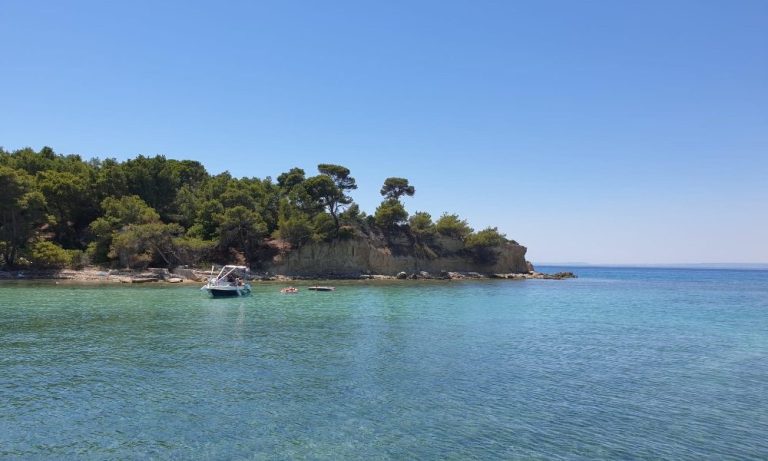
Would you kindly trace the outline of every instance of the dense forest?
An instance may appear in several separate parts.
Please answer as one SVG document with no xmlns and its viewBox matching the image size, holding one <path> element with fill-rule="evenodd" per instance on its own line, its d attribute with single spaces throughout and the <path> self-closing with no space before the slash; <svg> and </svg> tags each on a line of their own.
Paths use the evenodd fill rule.
<svg viewBox="0 0 768 461">
<path fill-rule="evenodd" d="M 0 263 L 5 267 L 63 268 L 90 265 L 139 268 L 151 265 L 169 267 L 215 262 L 221 263 L 242 262 L 256 268 L 279 251 L 289 251 L 310 242 L 326 242 L 363 236 L 387 239 L 404 237 L 413 245 L 433 254 L 440 251 L 433 241 L 440 235 L 462 240 L 467 252 L 477 260 L 493 260 L 495 249 L 508 241 L 494 227 L 475 232 L 458 215 L 445 213 L 434 221 L 428 212 L 408 214 L 401 200 L 404 196 L 414 196 L 415 189 L 406 178 L 386 178 L 381 189 L 383 200 L 373 215 L 366 215 L 348 194 L 358 186 L 347 167 L 330 164 L 320 164 L 316 175 L 310 176 L 302 169 L 296 167 L 273 178 L 236 178 L 227 172 L 212 176 L 198 161 L 141 156 L 122 162 L 112 159 L 93 159 L 85 161 L 79 155 L 59 155 L 47 146 L 38 152 L 28 148 L 10 152 L 0 149 Z"/>
</svg>

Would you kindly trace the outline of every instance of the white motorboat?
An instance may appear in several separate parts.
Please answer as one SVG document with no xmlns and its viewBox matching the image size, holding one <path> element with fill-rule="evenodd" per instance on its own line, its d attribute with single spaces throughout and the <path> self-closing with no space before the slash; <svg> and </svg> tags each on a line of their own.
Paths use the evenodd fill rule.
<svg viewBox="0 0 768 461">
<path fill-rule="evenodd" d="M 245 279 L 250 270 L 245 266 L 226 265 L 220 270 L 216 276 L 213 276 L 213 267 L 211 273 L 212 277 L 208 281 L 201 289 L 207 292 L 214 297 L 228 297 L 245 296 L 251 293 L 251 286 Z"/>
</svg>

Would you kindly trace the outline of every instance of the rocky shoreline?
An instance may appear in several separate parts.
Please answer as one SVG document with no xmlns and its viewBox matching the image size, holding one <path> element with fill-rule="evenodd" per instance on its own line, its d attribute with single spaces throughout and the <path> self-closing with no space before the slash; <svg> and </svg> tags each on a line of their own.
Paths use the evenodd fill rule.
<svg viewBox="0 0 768 461">
<path fill-rule="evenodd" d="M 134 284 L 151 283 L 203 283 L 210 275 L 210 271 L 184 268 L 178 268 L 171 271 L 163 268 L 151 268 L 143 270 L 121 270 L 90 267 L 78 270 L 65 269 L 61 270 L 34 270 L 0 271 L 0 281 L 17 280 L 62 280 L 78 282 L 113 283 L 130 283 Z M 460 280 L 483 279 L 506 279 L 513 280 L 544 279 L 559 280 L 578 277 L 571 272 L 564 272 L 549 274 L 533 271 L 526 273 L 514 273 L 484 274 L 476 272 L 454 272 L 442 271 L 436 274 L 423 271 L 416 273 L 401 272 L 396 275 L 366 274 L 343 274 L 329 273 L 319 277 L 279 275 L 267 273 L 252 273 L 251 281 L 279 281 L 322 280 Z"/>
</svg>

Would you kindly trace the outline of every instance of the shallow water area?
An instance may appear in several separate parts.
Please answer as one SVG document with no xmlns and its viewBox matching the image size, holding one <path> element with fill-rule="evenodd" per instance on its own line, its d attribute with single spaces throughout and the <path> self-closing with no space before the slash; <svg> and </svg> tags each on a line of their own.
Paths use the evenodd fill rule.
<svg viewBox="0 0 768 461">
<path fill-rule="evenodd" d="M 0 457 L 215 458 L 530 459 L 724 458 L 766 459 L 768 450 L 768 271 L 576 268 L 542 268 L 546 271 L 574 270 L 581 278 L 561 281 L 537 280 L 334 282 L 335 292 L 308 292 L 309 282 L 292 282 L 301 292 L 281 295 L 282 283 L 254 283 L 252 297 L 211 300 L 194 284 L 143 286 L 0 282 Z"/>
</svg>

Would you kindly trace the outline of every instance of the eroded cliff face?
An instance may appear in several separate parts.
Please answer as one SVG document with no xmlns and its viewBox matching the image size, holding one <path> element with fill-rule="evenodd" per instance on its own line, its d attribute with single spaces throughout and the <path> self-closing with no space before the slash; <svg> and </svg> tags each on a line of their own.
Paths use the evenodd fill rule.
<svg viewBox="0 0 768 461">
<path fill-rule="evenodd" d="M 486 274 L 499 273 L 526 273 L 529 269 L 525 259 L 526 247 L 511 242 L 498 249 L 496 261 L 492 264 L 482 264 L 475 261 L 470 255 L 462 254 L 460 249 L 463 245 L 458 241 L 447 251 L 440 255 L 432 254 L 428 255 L 414 247 L 390 246 L 376 240 L 357 237 L 353 239 L 328 243 L 311 243 L 275 257 L 271 264 L 264 268 L 274 274 L 301 276 L 322 276 L 371 274 L 394 275 L 400 272 L 415 273 L 422 271 L 437 273 L 442 271 L 457 272 L 477 272 Z M 442 242 L 446 246 L 450 246 L 452 242 Z"/>
</svg>

